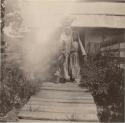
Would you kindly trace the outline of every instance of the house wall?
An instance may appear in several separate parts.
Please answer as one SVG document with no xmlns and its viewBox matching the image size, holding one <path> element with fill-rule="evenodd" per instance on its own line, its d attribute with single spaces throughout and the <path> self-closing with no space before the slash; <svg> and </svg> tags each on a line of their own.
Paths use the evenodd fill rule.
<svg viewBox="0 0 125 123">
<path fill-rule="evenodd" d="M 121 47 L 123 48 L 125 46 L 121 46 L 124 45 L 124 43 L 120 43 L 122 40 L 123 42 L 123 31 L 119 30 L 115 31 L 115 29 L 111 30 L 112 29 L 105 29 L 101 28 L 103 29 L 85 29 L 79 30 L 80 36 L 81 39 L 84 45 L 85 49 L 86 49 L 88 43 L 90 42 L 95 43 L 93 42 L 97 43 L 108 42 L 113 41 L 117 41 L 117 43 L 110 45 L 109 45 L 105 47 L 101 48 L 102 51 L 108 49 L 119 49 Z M 124 37 L 125 39 L 125 36 Z"/>
<path fill-rule="evenodd" d="M 124 50 L 121 50 L 120 53 L 120 57 L 121 57 L 125 58 L 125 32 L 124 30 L 124 40 L 123 38 L 124 42 L 122 43 L 120 43 L 120 48 L 123 49 L 124 49 Z M 125 62 L 121 64 L 120 63 L 120 67 L 125 69 Z"/>
<path fill-rule="evenodd" d="M 86 31 L 85 34 L 85 48 L 87 51 L 87 44 L 90 42 L 96 43 L 100 43 L 104 40 L 103 39 L 102 33 L 101 33 L 97 31 Z"/>
</svg>

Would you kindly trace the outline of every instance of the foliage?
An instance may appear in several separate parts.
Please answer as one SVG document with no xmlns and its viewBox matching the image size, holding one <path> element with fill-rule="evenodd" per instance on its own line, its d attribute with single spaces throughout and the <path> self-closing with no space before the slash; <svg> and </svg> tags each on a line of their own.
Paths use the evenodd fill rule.
<svg viewBox="0 0 125 123">
<path fill-rule="evenodd" d="M 5 42 L 3 34 L 4 34 L 4 31 L 3 31 L 5 23 L 4 20 L 5 22 L 5 0 L 1 0 L 1 16 L 0 20 L 1 24 L 1 46 L 0 50 L 2 50 L 0 52 L 4 52 L 6 43 Z"/>
<path fill-rule="evenodd" d="M 90 90 L 92 94 L 97 105 L 98 115 L 99 119 L 103 122 L 103 121 L 116 122 L 120 122 L 124 121 L 124 82 L 124 70 L 120 68 L 118 64 L 114 61 L 112 61 L 109 59 L 103 59 L 103 57 L 100 57 L 100 59 L 94 61 L 90 63 L 91 62 L 87 62 L 87 63 L 84 67 L 85 70 L 84 75 L 85 77 L 86 75 L 86 85 Z"/>
<path fill-rule="evenodd" d="M 18 108 L 26 102 L 29 98 L 32 95 L 36 92 L 37 92 L 39 88 L 38 81 L 36 81 L 30 80 L 26 74 L 24 74 L 23 70 L 21 70 L 17 64 L 5 62 L 6 63 L 2 63 L 1 70 L 1 81 L 0 98 L 0 116 L 2 116 L 4 115 L 14 107 Z"/>
<path fill-rule="evenodd" d="M 1 18 L 2 27 L 1 32 L 2 30 L 1 37 L 2 35 L 2 40 L 1 44 L 4 44 L 2 45 L 1 54 L 1 60 L 0 62 L 2 62 L 0 68 L 1 66 L 0 83 L 0 117 L 3 116 L 15 107 L 19 107 L 25 103 L 31 95 L 33 95 L 39 88 L 39 80 L 36 79 L 35 81 L 30 79 L 30 77 L 20 68 L 22 65 L 17 63 L 22 61 L 19 53 L 16 57 L 12 57 L 15 55 L 7 52 L 11 51 L 11 50 L 16 52 L 9 44 L 9 43 L 12 44 L 14 40 L 16 42 L 14 43 L 21 41 L 24 36 L 25 31 L 26 33 L 25 27 L 22 26 L 22 24 L 23 20 L 21 16 L 21 12 L 19 6 L 19 1 L 17 0 L 2 0 L 1 8 L 1 14 L 2 20 Z M 17 57 L 19 57 L 18 61 L 17 58 Z M 6 47 L 4 46 L 6 43 Z M 10 59 L 11 57 L 11 61 Z"/>
</svg>

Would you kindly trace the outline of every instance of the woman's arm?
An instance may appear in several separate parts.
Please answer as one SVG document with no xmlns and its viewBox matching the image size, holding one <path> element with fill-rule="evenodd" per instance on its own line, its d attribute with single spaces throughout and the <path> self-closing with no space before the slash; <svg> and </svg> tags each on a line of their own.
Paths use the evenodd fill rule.
<svg viewBox="0 0 125 123">
<path fill-rule="evenodd" d="M 78 42 L 79 40 L 80 49 L 82 53 L 83 56 L 86 56 L 87 55 L 82 43 L 78 34 Z"/>
</svg>

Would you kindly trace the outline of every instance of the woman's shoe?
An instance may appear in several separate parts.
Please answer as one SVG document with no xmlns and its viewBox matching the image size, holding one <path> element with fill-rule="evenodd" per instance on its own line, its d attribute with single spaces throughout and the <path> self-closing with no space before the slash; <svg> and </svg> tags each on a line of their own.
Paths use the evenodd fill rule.
<svg viewBox="0 0 125 123">
<path fill-rule="evenodd" d="M 80 79 L 75 79 L 75 81 L 79 86 L 80 82 Z"/>
<path fill-rule="evenodd" d="M 73 82 L 75 81 L 75 78 L 70 78 L 70 81 Z"/>
<path fill-rule="evenodd" d="M 64 78 L 60 78 L 60 83 L 66 83 L 66 79 Z"/>
</svg>

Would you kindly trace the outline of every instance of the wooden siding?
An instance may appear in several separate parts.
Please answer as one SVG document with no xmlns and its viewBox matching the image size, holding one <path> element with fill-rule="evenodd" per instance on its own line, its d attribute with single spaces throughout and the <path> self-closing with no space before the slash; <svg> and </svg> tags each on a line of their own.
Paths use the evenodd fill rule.
<svg viewBox="0 0 125 123">
<path fill-rule="evenodd" d="M 125 32 L 122 33 L 122 38 L 119 40 L 114 40 L 112 37 L 112 40 L 108 40 L 101 43 L 101 51 L 104 55 L 104 52 L 108 52 L 112 55 L 107 57 L 105 56 L 103 57 L 113 60 L 117 60 L 115 61 L 119 62 L 120 67 L 125 68 L 124 66 L 125 64 L 125 36 L 124 38 Z M 115 35 L 114 36 L 115 38 Z"/>
</svg>

